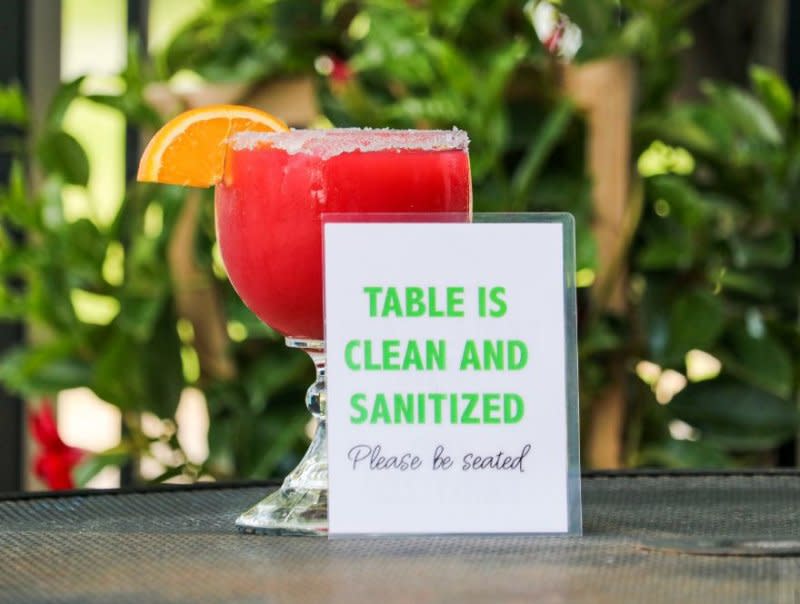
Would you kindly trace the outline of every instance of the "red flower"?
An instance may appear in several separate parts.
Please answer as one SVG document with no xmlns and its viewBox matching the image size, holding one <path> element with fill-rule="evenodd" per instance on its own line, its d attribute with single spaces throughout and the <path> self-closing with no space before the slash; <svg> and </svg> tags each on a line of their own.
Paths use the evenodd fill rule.
<svg viewBox="0 0 800 604">
<path fill-rule="evenodd" d="M 340 84 L 344 84 L 350 81 L 353 76 L 353 72 L 347 61 L 335 57 L 331 57 L 332 61 L 332 68 L 329 76 L 333 83 Z"/>
<path fill-rule="evenodd" d="M 70 489 L 75 487 L 72 475 L 72 470 L 80 461 L 84 453 L 79 449 L 66 445 L 59 435 L 52 406 L 49 401 L 44 401 L 37 412 L 30 414 L 30 429 L 34 438 L 40 444 L 40 449 L 34 459 L 34 471 L 37 477 L 43 481 L 52 490 Z"/>
</svg>

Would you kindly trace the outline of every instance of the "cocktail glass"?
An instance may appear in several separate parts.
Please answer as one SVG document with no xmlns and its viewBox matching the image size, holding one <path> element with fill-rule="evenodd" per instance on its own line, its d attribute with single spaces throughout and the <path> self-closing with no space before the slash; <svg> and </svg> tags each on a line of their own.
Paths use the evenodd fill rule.
<svg viewBox="0 0 800 604">
<path fill-rule="evenodd" d="M 318 421 L 315 435 L 305 456 L 277 490 L 238 518 L 235 524 L 245 532 L 289 534 L 325 534 L 327 530 L 327 471 L 325 358 L 323 319 L 322 213 L 361 215 L 367 213 L 398 214 L 456 213 L 468 216 L 471 211 L 471 184 L 466 134 L 460 131 L 334 129 L 317 131 L 301 130 L 265 134 L 245 132 L 233 137 L 224 181 L 216 187 L 215 199 L 217 235 L 228 277 L 242 300 L 260 319 L 285 336 L 287 345 L 307 351 L 316 366 L 317 378 L 308 390 L 305 405 Z"/>
</svg>

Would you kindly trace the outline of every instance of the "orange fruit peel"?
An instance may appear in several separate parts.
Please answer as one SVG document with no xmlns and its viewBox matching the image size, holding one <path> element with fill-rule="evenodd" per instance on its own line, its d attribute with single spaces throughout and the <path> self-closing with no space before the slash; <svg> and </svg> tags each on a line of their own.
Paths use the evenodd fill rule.
<svg viewBox="0 0 800 604">
<path fill-rule="evenodd" d="M 209 187 L 221 182 L 224 177 L 230 137 L 240 132 L 271 132 L 289 130 L 285 123 L 269 113 L 249 107 L 236 105 L 211 105 L 187 111 L 178 115 L 158 130 L 146 147 L 141 157 L 137 177 L 139 181 L 198 187 Z"/>
</svg>

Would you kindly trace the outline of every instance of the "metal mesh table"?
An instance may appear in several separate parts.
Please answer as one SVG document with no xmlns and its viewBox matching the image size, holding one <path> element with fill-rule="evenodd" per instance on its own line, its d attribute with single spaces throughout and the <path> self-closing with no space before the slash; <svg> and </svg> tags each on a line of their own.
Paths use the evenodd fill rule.
<svg viewBox="0 0 800 604">
<path fill-rule="evenodd" d="M 138 492 L 7 498 L 0 502 L 0 602 L 336 602 L 349 603 L 366 602 L 534 602 L 538 603 L 669 602 L 777 602 L 800 604 L 800 472 L 747 474 L 601 474 L 583 478 L 584 538 L 525 536 L 497 537 L 427 537 L 338 540 L 240 535 L 232 525 L 237 514 L 265 495 L 265 486 L 224 486 Z"/>
</svg>

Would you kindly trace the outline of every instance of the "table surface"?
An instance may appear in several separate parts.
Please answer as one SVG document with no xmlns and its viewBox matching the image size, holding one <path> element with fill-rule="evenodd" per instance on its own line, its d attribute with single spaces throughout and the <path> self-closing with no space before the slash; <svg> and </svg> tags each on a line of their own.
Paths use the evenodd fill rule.
<svg viewBox="0 0 800 604">
<path fill-rule="evenodd" d="M 329 541 L 323 538 L 240 535 L 232 525 L 237 514 L 265 495 L 267 486 L 224 486 L 143 492 L 7 498 L 0 501 L 0 602 L 343 602 L 415 602 L 534 602 L 538 603 L 671 602 L 782 602 L 800 604 L 800 472 L 726 474 L 606 474 L 583 477 L 584 536 L 456 536 L 350 539 Z"/>
</svg>

